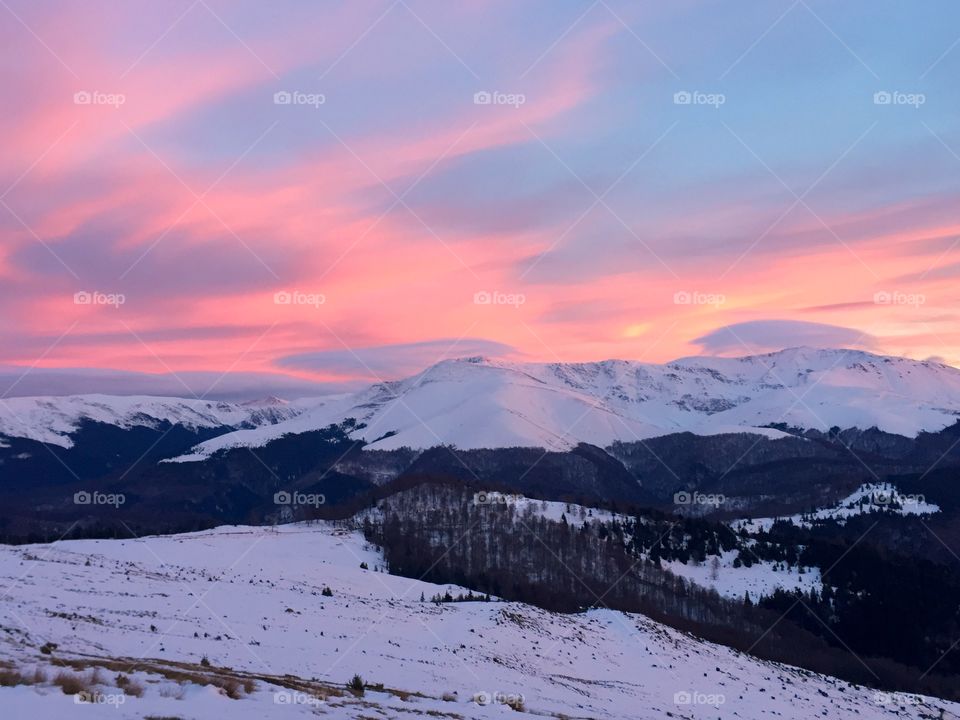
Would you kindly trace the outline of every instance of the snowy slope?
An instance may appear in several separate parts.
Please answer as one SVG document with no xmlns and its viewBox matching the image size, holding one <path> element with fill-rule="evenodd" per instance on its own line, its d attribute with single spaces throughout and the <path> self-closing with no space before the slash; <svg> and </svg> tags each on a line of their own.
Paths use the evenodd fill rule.
<svg viewBox="0 0 960 720">
<path fill-rule="evenodd" d="M 87 419 L 126 428 L 137 426 L 153 426 L 165 421 L 192 429 L 198 428 L 259 426 L 289 419 L 299 412 L 298 406 L 275 398 L 238 404 L 197 399 L 168 398 L 147 396 L 116 396 L 91 394 L 87 395 L 56 397 L 25 397 L 11 398 L 0 401 L 0 435 L 36 440 L 69 448 L 73 443 L 70 434 L 76 430 L 81 420 Z"/>
<path fill-rule="evenodd" d="M 583 441 L 603 447 L 617 440 L 630 441 L 681 431 L 709 434 L 742 431 L 759 432 L 776 438 L 781 432 L 758 427 L 776 422 L 824 430 L 832 426 L 877 428 L 911 437 L 921 430 L 936 431 L 954 423 L 960 413 L 960 370 L 942 364 L 879 356 L 860 351 L 799 348 L 743 358 L 689 358 L 662 365 L 615 360 L 580 364 L 525 364 L 478 358 L 443 361 L 408 379 L 373 386 L 359 393 L 326 398 L 300 416 L 277 425 L 223 435 L 201 445 L 183 460 L 197 460 L 225 447 L 259 446 L 286 433 L 302 432 L 353 418 L 367 426 L 356 434 L 382 450 L 406 446 L 422 448 L 448 443 L 464 449 L 520 446 L 567 449 Z"/>
<path fill-rule="evenodd" d="M 914 696 L 882 694 L 794 668 L 761 661 L 658 625 L 643 616 L 601 610 L 562 616 L 517 603 L 469 602 L 437 605 L 419 601 L 445 588 L 376 571 L 382 558 L 357 533 L 322 523 L 271 528 L 227 527 L 195 534 L 134 540 L 69 541 L 48 545 L 0 547 L 0 626 L 0 663 L 47 678 L 35 684 L 0 688 L 0 704 L 6 717 L 55 718 L 113 718 L 174 717 L 195 719 L 290 717 L 368 718 L 375 717 L 512 718 L 531 716 L 651 720 L 665 717 L 702 718 L 957 718 L 958 704 Z M 93 665 L 111 663 L 93 690 L 105 705 L 79 704 L 51 684 L 50 657 Z M 164 675 L 161 669 L 256 676 L 255 687 L 231 700 L 213 686 L 202 687 L 187 677 Z M 344 684 L 355 673 L 386 687 L 356 698 L 348 694 L 321 699 L 296 689 Z M 116 673 L 125 674 L 144 688 L 140 697 L 125 694 L 116 687 Z M 498 697 L 523 698 L 520 712 L 485 700 Z M 51 656 L 37 651 L 44 642 L 58 645 Z"/>
</svg>

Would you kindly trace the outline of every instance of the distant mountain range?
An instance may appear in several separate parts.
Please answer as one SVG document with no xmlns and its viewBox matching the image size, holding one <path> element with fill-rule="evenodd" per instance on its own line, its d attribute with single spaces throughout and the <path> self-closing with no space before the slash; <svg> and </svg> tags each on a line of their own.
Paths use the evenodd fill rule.
<svg viewBox="0 0 960 720">
<path fill-rule="evenodd" d="M 68 448 L 74 444 L 73 436 L 85 420 L 126 429 L 139 427 L 154 428 L 162 424 L 176 425 L 188 430 L 249 428 L 278 423 L 296 416 L 299 410 L 296 406 L 276 398 L 238 403 L 192 399 L 138 396 L 91 395 L 10 398 L 0 401 L 0 436 L 28 439 Z"/>
<path fill-rule="evenodd" d="M 693 357 L 662 364 L 615 360 L 586 363 L 516 363 L 477 357 L 442 361 L 407 379 L 375 384 L 359 392 L 286 402 L 276 398 L 236 404 L 193 399 L 94 395 L 8 399 L 0 403 L 0 436 L 27 438 L 70 448 L 72 435 L 84 419 L 130 429 L 168 423 L 192 430 L 217 429 L 216 436 L 196 446 L 179 460 L 201 460 L 224 448 L 260 447 L 281 436 L 312 431 L 353 419 L 360 427 L 351 434 L 372 449 L 425 448 L 450 444 L 462 449 L 521 447 L 567 450 L 582 442 L 602 446 L 682 432 L 709 435 L 744 431 L 781 438 L 783 429 L 875 428 L 911 438 L 921 431 L 939 431 L 960 418 L 960 370 L 943 364 L 841 349 L 797 348 L 737 358 Z"/>
<path fill-rule="evenodd" d="M 301 413 L 277 423 L 224 434 L 202 444 L 182 460 L 198 460 L 226 447 L 258 447 L 283 435 L 319 429 L 352 418 L 364 426 L 353 434 L 373 449 L 424 448 L 447 444 L 463 449 L 522 447 L 567 450 L 582 442 L 600 446 L 687 431 L 701 436 L 742 431 L 780 437 L 774 426 L 827 431 L 830 427 L 877 429 L 910 437 L 921 431 L 938 431 L 954 423 L 960 414 L 960 370 L 939 363 L 881 356 L 854 350 L 798 348 L 739 358 L 698 357 L 682 359 L 661 365 L 617 360 L 588 363 L 513 363 L 479 357 L 443 361 L 408 379 L 374 385 L 358 393 L 318 399 L 312 407 L 304 400 Z"/>
</svg>

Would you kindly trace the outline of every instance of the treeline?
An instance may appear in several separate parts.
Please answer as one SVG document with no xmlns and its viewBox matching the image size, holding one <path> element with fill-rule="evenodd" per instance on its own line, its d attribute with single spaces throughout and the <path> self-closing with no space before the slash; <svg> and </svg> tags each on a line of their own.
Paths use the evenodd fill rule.
<svg viewBox="0 0 960 720">
<path fill-rule="evenodd" d="M 939 673 L 960 675 L 960 652 L 953 651 L 960 636 L 960 585 L 955 568 L 916 557 L 907 557 L 863 540 L 872 527 L 871 517 L 852 518 L 846 527 L 823 527 L 808 531 L 778 526 L 773 527 L 774 541 L 798 543 L 800 564 L 822 568 L 823 589 L 798 604 L 793 594 L 779 593 L 763 601 L 764 606 L 784 614 L 797 624 L 834 642 L 845 645 L 860 654 L 885 656 L 925 670 L 935 665 Z M 923 528 L 910 528 L 916 533 Z"/>
<path fill-rule="evenodd" d="M 650 610 L 661 608 L 695 622 L 716 622 L 716 613 L 726 613 L 740 604 L 724 601 L 715 593 L 692 585 L 660 568 L 655 562 L 637 559 L 625 551 L 615 532 L 586 522 L 578 530 L 569 524 L 548 520 L 533 512 L 518 514 L 512 504 L 476 504 L 472 495 L 455 486 L 421 485 L 413 490 L 391 496 L 381 503 L 383 521 L 364 520 L 364 533 L 383 548 L 390 571 L 441 583 L 450 582 L 495 595 L 516 599 L 559 611 L 576 611 L 596 606 L 627 610 L 636 609 L 638 601 Z"/>
</svg>

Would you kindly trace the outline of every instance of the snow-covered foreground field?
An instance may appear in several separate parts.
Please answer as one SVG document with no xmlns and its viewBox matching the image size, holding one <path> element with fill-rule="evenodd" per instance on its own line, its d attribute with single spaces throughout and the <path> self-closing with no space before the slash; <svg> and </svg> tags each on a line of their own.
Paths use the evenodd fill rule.
<svg viewBox="0 0 960 720">
<path fill-rule="evenodd" d="M 203 533 L 136 540 L 70 541 L 47 545 L 0 547 L 0 662 L 29 676 L 38 668 L 42 674 L 28 684 L 0 688 L 4 718 L 258 718 L 271 717 L 402 718 L 409 717 L 498 718 L 534 715 L 579 718 L 806 718 L 960 717 L 960 706 L 937 700 L 885 695 L 795 669 L 768 663 L 675 632 L 640 616 L 600 610 L 581 615 L 558 615 L 517 603 L 468 602 L 437 605 L 419 601 L 446 588 L 377 572 L 383 560 L 357 533 L 319 524 L 272 528 L 226 527 Z M 71 661 L 94 694 L 95 703 L 82 703 L 52 684 L 55 660 Z M 362 697 L 349 693 L 344 685 L 356 672 L 370 685 Z M 117 687 L 117 675 L 128 677 L 129 694 Z M 48 642 L 58 646 L 46 655 L 39 649 Z M 97 679 L 89 676 L 93 666 L 101 666 Z M 516 710 L 495 700 L 513 700 Z"/>
</svg>

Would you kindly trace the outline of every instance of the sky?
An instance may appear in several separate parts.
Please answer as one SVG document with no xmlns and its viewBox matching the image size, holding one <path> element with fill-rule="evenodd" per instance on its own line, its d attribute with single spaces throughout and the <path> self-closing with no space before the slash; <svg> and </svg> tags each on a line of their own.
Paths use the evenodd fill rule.
<svg viewBox="0 0 960 720">
<path fill-rule="evenodd" d="M 802 345 L 852 348 L 960 364 L 957 279 L 960 269 L 960 96 L 960 8 L 955 1 L 772 0 L 643 2 L 616 0 L 328 0 L 115 2 L 2 0 L 0 4 L 0 132 L 0 395 L 94 392 L 214 395 L 327 392 L 408 375 L 443 359 L 471 354 L 547 362 L 616 358 L 662 362 L 689 355 L 740 355 Z"/>
</svg>

